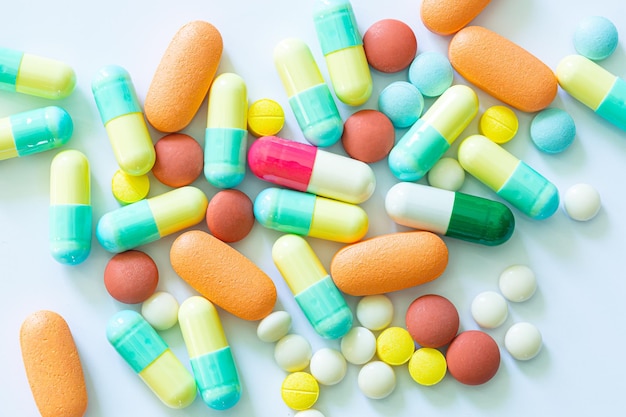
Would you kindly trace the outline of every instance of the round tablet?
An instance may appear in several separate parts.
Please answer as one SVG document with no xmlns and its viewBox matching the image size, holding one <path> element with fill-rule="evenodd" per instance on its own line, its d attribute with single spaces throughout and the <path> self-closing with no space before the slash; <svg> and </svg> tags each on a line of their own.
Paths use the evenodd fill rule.
<svg viewBox="0 0 626 417">
<path fill-rule="evenodd" d="M 506 301 L 502 295 L 494 291 L 486 291 L 477 295 L 474 299 L 471 305 L 471 313 L 476 323 L 485 328 L 495 328 L 504 323 L 508 315 L 508 306 Z"/>
<path fill-rule="evenodd" d="M 508 107 L 500 105 L 489 107 L 482 115 L 479 122 L 479 132 L 496 143 L 501 144 L 508 142 L 516 135 L 519 127 L 519 121 L 514 111 Z"/>
<path fill-rule="evenodd" d="M 356 112 L 347 118 L 344 124 L 344 130 L 341 138 L 342 144 L 347 154 L 351 157 L 366 163 L 371 163 L 379 161 L 385 158 L 389 153 L 393 147 L 395 140 L 395 129 L 390 119 L 380 111 L 368 109 L 364 109 Z"/>
<path fill-rule="evenodd" d="M 564 209 L 569 217 L 578 221 L 588 221 L 595 217 L 601 208 L 601 199 L 599 193 L 593 186 L 584 183 L 580 183 L 569 188 L 564 195 Z"/>
<path fill-rule="evenodd" d="M 470 330 L 461 333 L 455 337 L 448 348 L 446 355 L 448 370 L 453 377 L 458 381 L 467 385 L 479 385 L 488 382 L 497 372 L 500 362 L 500 352 L 497 344 L 493 338 L 484 332 L 476 330 Z"/>
<path fill-rule="evenodd" d="M 371 360 L 376 352 L 376 338 L 370 330 L 364 327 L 356 326 L 351 329 L 341 340 L 341 351 L 347 361 L 356 365 L 361 365 Z"/>
<path fill-rule="evenodd" d="M 284 112 L 280 104 L 273 100 L 265 98 L 256 101 L 249 107 L 247 119 L 248 125 L 248 129 L 250 133 L 257 137 L 268 136 L 273 136 L 279 133 L 283 128 L 285 121 L 285 117 Z"/>
<path fill-rule="evenodd" d="M 347 371 L 347 364 L 345 359 L 339 351 L 329 348 L 322 348 L 314 353 L 310 361 L 310 372 L 321 385 L 334 385 L 340 382 L 344 377 Z"/>
<path fill-rule="evenodd" d="M 504 343 L 507 350 L 515 359 L 522 360 L 528 360 L 533 358 L 540 352 L 542 345 L 542 336 L 537 327 L 530 323 L 525 322 L 521 322 L 513 325 L 506 331 Z"/>
<path fill-rule="evenodd" d="M 207 208 L 206 217 L 206 223 L 212 235 L 221 240 L 228 243 L 235 242 L 241 240 L 247 236 L 253 228 L 255 219 L 253 209 L 253 204 L 250 198 L 244 192 L 234 189 L 220 190 L 210 200 Z"/>
<path fill-rule="evenodd" d="M 315 409 L 307 409 L 309 410 L 304 410 L 296 412 L 293 417 L 325 417 L 324 414 L 319 411 Z"/>
<path fill-rule="evenodd" d="M 522 302 L 527 300 L 535 293 L 537 285 L 535 274 L 528 266 L 522 265 L 512 265 L 504 270 L 499 277 L 499 288 L 504 297 L 510 301 L 515 302 Z"/>
<path fill-rule="evenodd" d="M 464 183 L 465 177 L 465 171 L 456 159 L 449 157 L 443 157 L 437 161 L 433 167 L 427 172 L 427 178 L 429 185 L 439 188 L 451 191 L 458 191 Z"/>
<path fill-rule="evenodd" d="M 396 366 L 408 362 L 415 349 L 415 344 L 410 334 L 406 329 L 399 327 L 391 327 L 384 330 L 378 337 L 376 343 L 376 351 L 379 359 L 388 364 Z"/>
<path fill-rule="evenodd" d="M 574 140 L 576 133 L 576 128 L 573 118 L 564 110 L 557 108 L 548 108 L 537 113 L 533 119 L 530 126 L 530 136 L 533 142 L 539 150 L 548 153 L 553 154 L 562 152 L 570 146 Z"/>
<path fill-rule="evenodd" d="M 133 203 L 142 200 L 148 195 L 150 188 L 150 181 L 148 175 L 132 176 L 127 174 L 121 170 L 117 170 L 113 176 L 111 185 L 113 195 L 120 204 L 125 205 Z"/>
<path fill-rule="evenodd" d="M 420 348 L 413 353 L 408 365 L 409 372 L 412 379 L 421 385 L 430 386 L 439 383 L 445 376 L 447 368 L 446 360 L 444 356 L 439 350 L 431 348 Z"/>
<path fill-rule="evenodd" d="M 274 356 L 276 362 L 280 368 L 288 372 L 295 372 L 303 370 L 309 365 L 312 354 L 312 349 L 310 343 L 303 336 L 296 334 L 288 334 L 280 339 L 275 345 Z"/>
<path fill-rule="evenodd" d="M 396 128 L 405 128 L 409 127 L 416 122 L 421 115 L 424 108 L 424 100 L 422 95 L 418 89 L 412 84 L 404 81 L 395 81 L 390 84 L 379 94 L 378 103 L 379 110 L 388 117 Z"/>
<path fill-rule="evenodd" d="M 204 153 L 202 148 L 196 140 L 188 135 L 180 133 L 175 133 L 164 136 L 155 143 L 156 160 L 152 170 L 153 175 L 162 183 L 168 186 L 176 188 L 188 185 L 194 182 L 202 173 L 204 161 Z"/>
<path fill-rule="evenodd" d="M 453 69 L 447 57 L 443 54 L 436 52 L 423 52 L 415 57 L 409 68 L 408 76 L 410 83 L 416 87 L 424 97 L 438 97 L 453 84 Z"/>
<path fill-rule="evenodd" d="M 401 21 L 393 19 L 385 19 L 374 23 L 363 35 L 363 45 L 368 63 L 376 70 L 386 73 L 393 73 L 398 72 L 408 67 L 414 59 L 417 49 L 417 40 L 413 31 L 408 25 Z"/>
<path fill-rule="evenodd" d="M 177 323 L 178 319 L 178 314 L 179 304 L 176 299 L 172 294 L 165 292 L 156 292 L 151 296 L 142 304 L 141 313 L 145 320 L 157 330 L 162 331 L 169 329 Z"/>
<path fill-rule="evenodd" d="M 257 327 L 257 336 L 261 341 L 269 343 L 276 342 L 288 334 L 292 320 L 290 314 L 285 311 L 274 311 L 260 321 Z"/>
<path fill-rule="evenodd" d="M 596 61 L 605 59 L 611 55 L 617 47 L 619 38 L 617 29 L 613 23 L 607 18 L 600 16 L 589 16 L 580 21 L 575 31 L 573 40 L 575 49 L 579 54 Z"/>
<path fill-rule="evenodd" d="M 319 396 L 319 385 L 313 376 L 306 372 L 296 372 L 288 375 L 283 382 L 281 388 L 281 397 L 287 406 L 295 410 L 306 410 L 313 406 L 316 402 Z"/>
<path fill-rule="evenodd" d="M 381 399 L 386 397 L 392 393 L 396 385 L 396 379 L 395 372 L 391 366 L 381 361 L 372 361 L 363 366 L 359 372 L 357 380 L 359 388 L 364 395 L 372 399 Z"/>
<path fill-rule="evenodd" d="M 434 348 L 441 347 L 449 343 L 457 334 L 459 327 L 459 316 L 456 307 L 447 299 L 439 295 L 431 294 L 418 297 L 411 303 L 407 310 L 405 318 L 408 331 L 412 337 L 420 346 Z"/>
<path fill-rule="evenodd" d="M 378 295 L 373 295 L 365 296 L 358 301 L 356 308 L 356 316 L 362 326 L 374 331 L 383 329 L 389 326 L 392 320 L 394 311 L 392 301 L 385 295 L 382 294 Z"/>
<path fill-rule="evenodd" d="M 121 302 L 129 304 L 141 303 L 150 297 L 154 292 L 157 286 L 159 278 L 159 274 L 156 264 L 150 256 L 143 252 L 135 250 L 131 250 L 114 255 L 108 262 L 104 271 L 104 284 L 107 290 L 112 297 Z"/>
</svg>

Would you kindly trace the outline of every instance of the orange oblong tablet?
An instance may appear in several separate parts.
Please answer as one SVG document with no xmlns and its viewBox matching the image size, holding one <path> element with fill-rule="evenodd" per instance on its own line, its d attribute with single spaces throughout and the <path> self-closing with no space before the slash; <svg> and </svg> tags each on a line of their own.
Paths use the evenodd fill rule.
<svg viewBox="0 0 626 417">
<path fill-rule="evenodd" d="M 216 27 L 207 22 L 198 20 L 190 22 L 180 28 L 171 41 L 159 64 L 148 89 L 144 105 L 144 114 L 152 126 L 160 131 L 169 133 L 180 131 L 188 125 L 196 114 L 204 99 L 214 78 L 220 61 L 223 49 L 223 41 L 220 33 Z"/>
<path fill-rule="evenodd" d="M 77 349 L 69 327 L 64 319 L 57 313 L 45 310 L 41 310 L 33 313 L 26 318 L 22 324 L 20 331 L 20 342 L 23 360 L 29 384 L 36 404 L 42 417 L 80 417 L 84 415 L 88 403 L 88 399 L 83 371 Z"/>
<path fill-rule="evenodd" d="M 456 71 L 468 81 L 503 102 L 519 110 L 527 112 L 535 112 L 546 108 L 554 99 L 557 93 L 558 84 L 554 72 L 540 60 L 520 46 L 496 33 L 479 26 L 471 26 L 462 29 L 454 35 L 449 45 L 449 60 Z"/>
<path fill-rule="evenodd" d="M 170 262 L 175 272 L 193 288 L 210 301 L 236 316 L 245 320 L 260 320 L 272 312 L 277 298 L 276 288 L 271 278 L 267 275 L 249 259 L 227 244 L 206 232 L 198 230 L 183 232 L 173 243 L 170 250 Z"/>
<path fill-rule="evenodd" d="M 442 35 L 449 35 L 458 31 L 467 25 L 490 3 L 490 0 L 423 0 L 421 5 L 420 12 L 421 18 L 426 28 L 435 33 Z"/>
<path fill-rule="evenodd" d="M 330 274 L 337 287 L 346 294 L 360 296 L 381 294 L 405 289 L 432 281 L 440 276 L 444 271 L 448 262 L 448 249 L 443 240 L 436 234 L 424 231 L 400 232 L 378 236 L 346 246 L 338 251 L 331 260 L 330 269 Z"/>
</svg>

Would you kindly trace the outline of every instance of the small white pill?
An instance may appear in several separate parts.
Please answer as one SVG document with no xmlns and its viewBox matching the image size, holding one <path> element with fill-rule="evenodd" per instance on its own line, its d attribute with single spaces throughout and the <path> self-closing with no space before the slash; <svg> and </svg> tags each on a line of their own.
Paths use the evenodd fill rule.
<svg viewBox="0 0 626 417">
<path fill-rule="evenodd" d="M 162 331 L 169 329 L 177 323 L 178 317 L 179 304 L 173 295 L 169 293 L 160 291 L 162 292 L 156 292 L 143 302 L 141 309 L 141 314 L 149 324 L 157 330 Z"/>
<path fill-rule="evenodd" d="M 373 333 L 365 327 L 358 326 L 353 328 L 341 339 L 341 351 L 346 360 L 351 363 L 357 365 L 361 365 L 372 359 L 376 351 L 376 339 Z"/>
<path fill-rule="evenodd" d="M 279 340 L 286 335 L 287 335 L 291 326 L 291 317 L 289 313 L 285 311 L 275 311 L 270 314 L 260 321 L 257 328 L 257 336 L 261 341 L 271 343 Z"/>
<path fill-rule="evenodd" d="M 325 417 L 321 412 L 315 409 L 309 409 L 305 410 L 299 411 L 294 414 L 294 417 Z"/>
<path fill-rule="evenodd" d="M 564 198 L 564 208 L 568 216 L 574 220 L 581 221 L 588 221 L 595 217 L 601 208 L 601 199 L 599 193 L 593 186 L 584 183 L 580 183 L 569 188 L 566 192 Z"/>
<path fill-rule="evenodd" d="M 537 286 L 535 274 L 528 266 L 522 265 L 512 265 L 504 270 L 501 274 L 499 280 L 499 287 L 504 297 L 513 302 L 522 302 L 528 300 L 535 292 Z"/>
<path fill-rule="evenodd" d="M 394 309 L 392 301 L 385 295 L 372 295 L 363 297 L 357 304 L 356 311 L 357 318 L 362 326 L 372 330 L 381 330 L 387 327 L 392 321 Z"/>
<path fill-rule="evenodd" d="M 310 361 L 310 369 L 311 373 L 320 384 L 325 385 L 334 385 L 340 382 L 345 376 L 347 369 L 346 361 L 342 354 L 338 351 L 330 348 L 322 348 L 314 353 Z"/>
<path fill-rule="evenodd" d="M 280 368 L 288 372 L 296 372 L 305 369 L 309 364 L 312 354 L 312 349 L 308 340 L 302 336 L 297 334 L 289 334 L 280 339 L 276 344 L 274 352 L 274 357 L 276 362 Z"/>
<path fill-rule="evenodd" d="M 540 352 L 542 345 L 542 336 L 537 327 L 530 323 L 525 322 L 521 322 L 513 325 L 509 328 L 505 335 L 505 346 L 507 350 L 515 359 L 522 360 L 528 360 L 533 358 Z"/>
<path fill-rule="evenodd" d="M 435 164 L 429 171 L 427 175 L 428 182 L 431 186 L 451 191 L 458 191 L 464 183 L 465 179 L 465 171 L 456 159 L 449 157 L 445 157 L 438 160 Z"/>
<path fill-rule="evenodd" d="M 492 291 L 487 291 L 477 295 L 474 299 L 471 306 L 471 312 L 476 323 L 485 328 L 495 328 L 504 323 L 508 315 L 508 308 L 507 303 L 503 296 L 496 292 Z"/>
<path fill-rule="evenodd" d="M 358 377 L 358 385 L 363 394 L 372 399 L 381 399 L 387 397 L 395 389 L 396 383 L 396 379 L 395 372 L 391 366 L 381 361 L 373 361 L 363 366 L 359 372 Z"/>
</svg>

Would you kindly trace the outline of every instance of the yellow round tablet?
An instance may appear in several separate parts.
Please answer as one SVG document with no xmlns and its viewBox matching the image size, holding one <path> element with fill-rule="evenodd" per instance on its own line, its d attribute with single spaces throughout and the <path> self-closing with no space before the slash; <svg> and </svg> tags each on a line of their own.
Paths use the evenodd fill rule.
<svg viewBox="0 0 626 417">
<path fill-rule="evenodd" d="M 422 385 L 429 386 L 439 383 L 445 375 L 447 370 L 447 365 L 445 357 L 439 350 L 432 348 L 420 348 L 414 352 L 408 364 L 409 372 L 413 380 Z"/>
<path fill-rule="evenodd" d="M 131 204 L 145 198 L 148 194 L 150 187 L 150 181 L 148 175 L 132 176 L 127 174 L 120 170 L 119 170 L 113 175 L 112 182 L 112 193 L 118 202 L 123 205 Z"/>
<path fill-rule="evenodd" d="M 399 327 L 389 327 L 382 332 L 377 338 L 376 349 L 377 354 L 380 360 L 390 365 L 401 365 L 409 361 L 415 349 L 415 344 L 410 334 L 406 329 Z"/>
<path fill-rule="evenodd" d="M 479 127 L 480 132 L 494 142 L 500 144 L 508 142 L 516 135 L 519 126 L 519 122 L 517 117 L 513 110 L 505 106 L 497 105 L 487 109 L 480 118 Z"/>
<path fill-rule="evenodd" d="M 284 112 L 280 104 L 273 100 L 269 99 L 261 99 L 256 101 L 249 107 L 248 114 L 248 130 L 254 135 L 258 137 L 276 135 L 283 128 L 285 121 Z"/>
<path fill-rule="evenodd" d="M 319 386 L 317 381 L 310 373 L 304 372 L 296 372 L 288 375 L 283 382 L 281 389 L 281 396 L 286 405 L 295 410 L 303 410 L 311 408 L 316 402 L 319 396 Z"/>
</svg>

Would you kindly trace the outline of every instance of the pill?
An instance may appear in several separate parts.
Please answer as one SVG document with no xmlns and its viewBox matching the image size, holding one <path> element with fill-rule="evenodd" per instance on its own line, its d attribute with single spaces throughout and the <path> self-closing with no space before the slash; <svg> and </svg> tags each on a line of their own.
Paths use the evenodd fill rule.
<svg viewBox="0 0 626 417">
<path fill-rule="evenodd" d="M 423 52 L 416 56 L 410 65 L 408 75 L 409 81 L 426 97 L 437 97 L 444 93 L 452 85 L 454 76 L 453 69 L 448 59 L 445 55 L 438 52 L 430 51 Z"/>
<path fill-rule="evenodd" d="M 50 207 L 49 211 L 50 247 L 52 257 L 57 261 L 63 264 L 74 265 L 81 263 L 89 256 L 91 248 L 92 224 L 92 216 L 89 162 L 84 154 L 76 150 L 68 150 L 58 153 L 52 160 L 50 170 Z"/>
<path fill-rule="evenodd" d="M 258 194 L 254 203 L 254 214 L 256 219 L 262 226 L 285 233 L 290 233 L 344 243 L 350 243 L 355 242 L 363 238 L 367 232 L 369 222 L 367 213 L 359 206 L 299 191 L 275 188 L 267 188 Z"/>
<path fill-rule="evenodd" d="M 379 71 L 386 73 L 395 73 L 406 69 L 414 59 L 417 49 L 417 40 L 413 31 L 407 24 L 399 20 L 393 19 L 384 19 L 376 22 L 369 27 L 363 36 L 363 45 L 367 60 L 370 66 Z"/>
<path fill-rule="evenodd" d="M 73 123 L 69 114 L 62 108 L 55 106 L 49 106 L 42 108 L 22 112 L 0 119 L 0 160 L 21 157 L 54 149 L 65 145 L 71 137 L 73 132 Z"/>
<path fill-rule="evenodd" d="M 449 157 L 443 157 L 434 164 L 427 174 L 427 180 L 429 185 L 438 188 L 451 191 L 458 191 L 463 186 L 465 179 L 465 172 L 456 159 Z"/>
<path fill-rule="evenodd" d="M 313 145 L 324 147 L 332 145 L 340 139 L 343 129 L 343 122 L 329 88 L 325 82 L 310 50 L 307 44 L 297 38 L 289 38 L 280 42 L 274 49 L 274 63 L 287 95 L 290 107 L 306 140 Z"/>
<path fill-rule="evenodd" d="M 326 62 L 329 75 L 337 98 L 348 105 L 359 106 L 365 103 L 371 95 L 373 88 L 373 84 L 368 63 L 352 6 L 349 0 L 316 0 L 314 7 L 314 24 L 320 46 Z"/>
<path fill-rule="evenodd" d="M 378 109 L 390 119 L 395 128 L 403 129 L 413 125 L 420 117 L 424 108 L 424 99 L 420 91 L 411 83 L 404 81 L 395 81 L 390 84 L 381 91 L 378 98 Z"/>
<path fill-rule="evenodd" d="M 247 113 L 248 107 L 246 86 L 244 81 L 239 75 L 232 73 L 223 73 L 216 77 L 209 90 L 208 105 L 207 127 L 205 133 L 204 164 L 204 174 L 209 183 L 219 188 L 232 188 L 240 184 L 245 175 L 245 168 L 247 144 Z"/>
<path fill-rule="evenodd" d="M 92 81 L 91 88 L 102 122 L 105 127 L 116 160 L 120 168 L 129 175 L 143 175 L 149 172 L 154 165 L 156 156 L 153 143 L 130 75 L 124 68 L 116 65 L 109 65 L 100 69 Z"/>
<path fill-rule="evenodd" d="M 57 60 L 7 48 L 0 47 L 0 64 L 2 71 L 0 78 L 0 90 L 16 92 L 48 99 L 61 99 L 70 95 L 74 90 L 76 83 L 76 76 L 72 67 L 65 63 Z"/>
<path fill-rule="evenodd" d="M 370 295 L 362 297 L 358 302 L 356 308 L 356 316 L 361 325 L 373 331 L 381 330 L 389 326 L 392 322 L 394 310 L 393 304 L 390 298 L 382 293 L 377 295 Z"/>
<path fill-rule="evenodd" d="M 287 406 L 295 410 L 304 410 L 308 409 L 314 405 L 319 397 L 319 386 L 316 380 L 310 373 L 304 372 L 296 372 L 288 375 L 283 382 L 281 388 L 281 397 Z"/>
<path fill-rule="evenodd" d="M 516 135 L 519 127 L 519 121 L 513 110 L 505 106 L 497 105 L 488 108 L 481 117 L 479 123 L 479 131 L 480 133 L 496 143 L 501 144 L 508 142 Z"/>
<path fill-rule="evenodd" d="M 147 253 L 135 250 L 130 250 L 121 253 L 115 254 L 107 263 L 104 270 L 104 285 L 110 295 L 118 301 L 129 304 L 134 304 L 146 301 L 155 292 L 159 279 L 159 274 L 157 266 L 154 261 Z"/>
<path fill-rule="evenodd" d="M 248 235 L 254 226 L 253 204 L 250 198 L 244 192 L 234 189 L 229 189 L 220 191 L 213 196 L 209 202 L 206 214 L 206 220 L 209 230 L 213 236 L 225 242 L 230 243 L 240 241 Z"/>
<path fill-rule="evenodd" d="M 535 293 L 537 286 L 536 277 L 534 271 L 526 265 L 513 265 L 508 267 L 500 274 L 498 283 L 500 291 L 507 300 L 515 302 L 522 302 L 528 300 Z"/>
<path fill-rule="evenodd" d="M 288 372 L 295 372 L 303 370 L 309 365 L 312 354 L 312 347 L 306 338 L 298 334 L 288 334 L 280 339 L 275 345 L 274 354 L 274 359 L 280 368 Z"/>
<path fill-rule="evenodd" d="M 156 159 L 152 171 L 155 178 L 165 185 L 176 188 L 192 184 L 202 173 L 204 164 L 204 153 L 202 148 L 198 142 L 191 136 L 181 133 L 171 133 L 159 139 L 155 145 Z"/>
<path fill-rule="evenodd" d="M 614 52 L 617 47 L 619 39 L 617 28 L 610 20 L 602 16 L 588 16 L 579 22 L 574 33 L 573 41 L 576 51 L 581 55 L 589 59 L 596 61 L 602 60 L 607 58 Z"/>
<path fill-rule="evenodd" d="M 587 221 L 593 219 L 597 214 L 601 207 L 601 199 L 597 190 L 589 184 L 581 183 L 570 187 L 567 190 L 564 197 L 564 209 L 568 216 L 574 220 L 581 221 Z"/>
<path fill-rule="evenodd" d="M 246 257 L 227 244 L 203 231 L 197 230 L 184 232 L 174 240 L 170 250 L 170 261 L 174 271 L 196 291 L 213 303 L 234 315 L 245 320 L 259 320 L 267 316 L 273 310 L 276 300 L 276 288 L 273 282 L 262 270 Z"/>
<path fill-rule="evenodd" d="M 508 306 L 503 296 L 494 291 L 485 291 L 475 296 L 471 305 L 471 313 L 473 318 L 481 327 L 491 329 L 496 328 L 503 324 L 508 316 Z"/>
<path fill-rule="evenodd" d="M 364 365 L 358 373 L 357 382 L 359 388 L 364 395 L 371 399 L 383 399 L 390 395 L 394 390 L 396 386 L 396 379 L 395 372 L 391 366 L 381 361 L 373 361 Z"/>
<path fill-rule="evenodd" d="M 411 378 L 420 385 L 431 386 L 440 382 L 445 376 L 447 369 L 446 359 L 442 353 L 436 349 L 423 347 L 416 350 L 409 361 L 408 367 Z"/>
<path fill-rule="evenodd" d="M 374 356 L 376 352 L 376 338 L 370 330 L 364 327 L 356 326 L 351 329 L 341 340 L 340 346 L 342 354 L 349 363 L 357 365 L 361 365 L 370 361 Z"/>
<path fill-rule="evenodd" d="M 164 331 L 173 327 L 178 321 L 179 303 L 173 295 L 167 292 L 159 291 L 154 293 L 143 302 L 141 309 L 141 313 L 145 320 L 154 328 L 159 331 Z"/>
<path fill-rule="evenodd" d="M 494 377 L 498 370 L 500 362 L 500 352 L 497 344 L 493 338 L 486 333 L 476 330 L 469 330 L 461 333 L 455 337 L 448 348 L 446 355 L 448 370 L 453 377 L 458 381 L 467 385 L 480 385 L 485 383 Z"/>
<path fill-rule="evenodd" d="M 311 358 L 310 363 L 310 372 L 319 383 L 327 386 L 334 385 L 342 381 L 346 374 L 347 370 L 346 360 L 340 352 L 334 349 L 328 348 L 323 348 L 316 351 Z"/>
<path fill-rule="evenodd" d="M 291 316 L 287 311 L 274 311 L 260 321 L 257 327 L 257 335 L 260 340 L 267 343 L 271 343 L 276 342 L 288 334 L 289 330 L 290 330 L 292 321 Z"/>
<path fill-rule="evenodd" d="M 294 417 L 325 417 L 324 414 L 317 410 L 311 408 L 306 410 L 299 411 L 294 414 Z"/>
<path fill-rule="evenodd" d="M 275 136 L 259 138 L 252 144 L 248 153 L 248 163 L 251 171 L 259 178 L 279 185 L 333 199 L 355 204 L 364 202 L 373 194 L 376 182 L 373 170 L 366 163 L 334 153 L 319 149 L 315 146 L 281 138 Z"/>
<path fill-rule="evenodd" d="M 464 27 L 480 14 L 485 7 L 489 4 L 490 0 L 448 0 L 444 1 L 434 0 L 423 0 L 421 6 L 420 13 L 421 19 L 425 26 L 432 32 L 442 35 L 450 35 L 458 31 Z"/>
<path fill-rule="evenodd" d="M 458 160 L 465 170 L 495 192 L 499 196 L 528 216 L 534 219 L 545 219 L 553 215 L 559 206 L 559 194 L 556 186 L 524 162 L 518 159 L 499 145 L 480 135 L 473 135 L 462 141 L 458 149 Z"/>
<path fill-rule="evenodd" d="M 446 298 L 442 296 L 434 294 L 426 294 L 415 299 L 409 306 L 405 316 L 406 326 L 408 331 L 417 344 L 423 347 L 434 348 L 442 347 L 450 343 L 457 334 L 459 327 L 459 316 L 456 307 Z"/>
<path fill-rule="evenodd" d="M 588 107 L 601 117 L 620 128 L 626 131 L 626 113 L 625 109 L 626 95 L 626 81 L 612 74 L 594 62 L 580 55 L 571 55 L 562 59 L 556 68 L 556 75 L 560 86 L 570 95 Z"/>
<path fill-rule="evenodd" d="M 208 201 L 205 195 L 200 189 L 190 186 L 186 186 L 169 191 L 157 196 L 146 199 L 118 208 L 103 215 L 98 222 L 96 229 L 96 236 L 101 245 L 108 251 L 118 253 L 149 243 L 199 223 L 205 218 Z"/>
<path fill-rule="evenodd" d="M 530 127 L 530 136 L 532 141 L 539 150 L 547 153 L 554 154 L 562 152 L 568 148 L 574 141 L 576 134 L 576 127 L 573 118 L 564 110 L 557 108 L 547 108 L 537 113 L 533 118 Z"/>
<path fill-rule="evenodd" d="M 176 132 L 185 128 L 191 121 L 197 112 L 206 96 L 219 65 L 223 49 L 223 43 L 221 35 L 217 28 L 208 22 L 197 20 L 188 23 L 182 26 L 173 37 L 165 51 L 150 83 L 145 100 L 145 113 L 150 124 L 158 130 L 164 132 Z"/>
<path fill-rule="evenodd" d="M 395 129 L 390 119 L 383 113 L 379 111 L 371 109 L 363 109 L 354 113 L 345 120 L 343 133 L 341 139 L 343 147 L 346 152 L 351 158 L 368 163 L 378 162 L 387 156 L 394 144 L 395 140 Z"/>
<path fill-rule="evenodd" d="M 524 322 L 520 322 L 512 325 L 507 331 L 505 335 L 504 342 L 505 347 L 510 354 L 517 360 L 529 360 L 535 357 L 540 352 L 542 345 L 542 336 L 537 327 L 530 323 Z"/>
<path fill-rule="evenodd" d="M 196 383 L 193 376 L 175 355 L 167 344 L 140 314 L 131 310 L 122 310 L 112 316 L 107 323 L 106 336 L 108 341 L 133 370 L 165 405 L 171 408 L 181 409 L 190 405 L 196 397 Z"/>
<path fill-rule="evenodd" d="M 472 26 L 460 30 L 452 39 L 449 45 L 448 55 L 453 68 L 468 81 L 489 94 L 507 104 L 521 111 L 528 112 L 535 112 L 546 108 L 555 98 L 557 91 L 557 82 L 553 71 L 541 61 L 529 52 L 518 45 L 496 33 L 482 27 Z M 524 72 L 518 69 L 524 67 Z"/>
<path fill-rule="evenodd" d="M 399 327 L 389 327 L 381 332 L 377 338 L 376 343 L 376 352 L 379 359 L 390 365 L 397 366 L 407 363 L 413 354 L 415 347 L 414 342 L 410 334 L 406 329 Z"/>
<path fill-rule="evenodd" d="M 241 388 L 236 364 L 229 344 L 224 332 L 217 310 L 211 302 L 201 296 L 193 296 L 186 299 L 180 306 L 178 314 L 178 320 L 183 338 L 190 360 L 191 366 L 199 392 L 204 402 L 210 407 L 217 410 L 224 410 L 232 407 L 238 402 L 241 395 Z"/>
<path fill-rule="evenodd" d="M 350 295 L 359 296 L 381 294 L 405 289 L 431 281 L 439 277 L 444 271 L 448 262 L 448 250 L 446 245 L 440 237 L 433 233 L 425 231 L 399 232 L 376 236 L 360 242 L 345 246 L 333 256 L 330 266 L 330 274 L 338 288 L 343 292 Z"/>
<path fill-rule="evenodd" d="M 119 203 L 123 205 L 127 205 L 141 200 L 147 197 L 150 189 L 150 179 L 147 174 L 138 176 L 129 175 L 120 169 L 118 169 L 114 174 L 111 181 L 112 194 Z"/>
<path fill-rule="evenodd" d="M 29 314 L 20 327 L 20 344 L 22 357 L 29 385 L 36 405 L 42 417 L 81 417 L 85 414 L 88 403 L 88 396 L 81 361 L 70 329 L 65 319 L 56 312 L 43 310 Z"/>
<path fill-rule="evenodd" d="M 515 226 L 515 219 L 510 209 L 502 203 L 473 195 L 445 190 L 421 184 L 409 182 L 400 182 L 391 187 L 385 196 L 385 209 L 390 218 L 398 224 L 416 229 L 425 230 L 471 242 L 492 246 L 499 245 L 505 242 L 512 236 Z"/>
<path fill-rule="evenodd" d="M 463 85 L 453 85 L 441 95 L 415 124 L 403 135 L 390 152 L 388 162 L 393 175 L 402 181 L 415 181 L 421 179 L 443 155 L 450 147 L 450 146 L 475 117 L 478 111 L 478 97 L 472 89 Z"/>
<path fill-rule="evenodd" d="M 247 120 L 248 124 L 248 131 L 256 137 L 273 136 L 279 133 L 283 128 L 285 121 L 285 116 L 282 106 L 277 102 L 273 100 L 265 98 L 256 101 L 251 104 L 248 110 L 248 116 Z"/>
<path fill-rule="evenodd" d="M 345 335 L 352 327 L 353 315 L 345 300 L 319 259 L 305 239 L 297 235 L 291 234 L 286 234 L 277 239 L 272 248 L 272 258 L 274 263 L 290 289 L 297 303 L 316 332 L 321 336 L 328 339 L 336 339 Z"/>
</svg>

